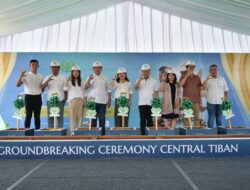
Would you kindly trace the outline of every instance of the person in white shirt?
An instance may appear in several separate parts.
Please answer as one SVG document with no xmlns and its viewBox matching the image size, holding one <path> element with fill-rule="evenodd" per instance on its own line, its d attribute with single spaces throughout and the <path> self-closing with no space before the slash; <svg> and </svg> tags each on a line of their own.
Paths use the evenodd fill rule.
<svg viewBox="0 0 250 190">
<path fill-rule="evenodd" d="M 218 75 L 218 69 L 217 65 L 214 64 L 209 67 L 209 70 L 210 74 L 203 83 L 202 88 L 207 91 L 206 92 L 207 101 L 208 119 L 208 126 L 209 128 L 213 128 L 214 122 L 215 117 L 216 119 L 216 125 L 221 127 L 222 123 L 222 102 L 224 98 L 228 98 L 228 87 L 225 79 L 222 77 Z"/>
<path fill-rule="evenodd" d="M 38 60 L 32 59 L 30 62 L 29 66 L 30 68 L 30 72 L 22 71 L 17 81 L 16 86 L 19 87 L 23 84 L 24 84 L 25 102 L 26 115 L 25 120 L 25 128 L 30 128 L 32 114 L 34 111 L 35 125 L 35 129 L 40 129 L 40 115 L 42 103 L 42 99 L 41 95 L 42 93 L 42 86 L 43 76 L 37 72 L 39 67 L 39 63 Z"/>
<path fill-rule="evenodd" d="M 50 113 L 49 114 L 50 107 L 49 102 L 49 98 L 53 96 L 53 95 L 57 95 L 60 101 L 59 107 L 60 111 L 59 113 L 59 117 L 57 117 L 58 123 L 58 127 L 61 128 L 63 127 L 64 121 L 64 107 L 66 99 L 66 91 L 63 90 L 64 86 L 64 85 L 66 81 L 65 77 L 59 74 L 60 70 L 60 63 L 57 61 L 52 61 L 50 65 L 51 69 L 51 74 L 45 77 L 44 81 L 43 82 L 42 87 L 43 91 L 47 86 L 48 91 L 47 98 L 47 104 L 48 122 L 48 126 L 49 128 L 53 128 L 53 117 L 49 117 Z"/>
<path fill-rule="evenodd" d="M 146 64 L 143 64 L 141 68 L 141 74 L 140 78 L 136 81 L 134 88 L 134 89 L 139 91 L 139 98 L 138 102 L 140 115 L 140 126 L 141 134 L 144 135 L 145 135 L 145 130 L 146 126 L 150 126 L 149 127 L 153 126 L 153 122 L 151 114 L 152 103 L 151 103 L 154 94 L 158 94 L 159 88 L 158 84 L 157 84 L 156 80 L 150 77 L 150 72 L 151 68 L 150 65 Z"/>
<path fill-rule="evenodd" d="M 71 70 L 71 75 L 66 82 L 64 88 L 65 91 L 68 91 L 68 103 L 70 119 L 70 125 L 71 135 L 74 135 L 74 129 L 78 127 L 79 129 L 82 125 L 83 112 L 86 99 L 85 93 L 84 84 L 81 78 L 81 71 L 79 66 L 78 65 L 74 65 Z"/>
<path fill-rule="evenodd" d="M 106 120 L 105 116 L 106 114 L 106 110 L 107 106 L 109 108 L 111 104 L 111 91 L 110 84 L 107 78 L 101 74 L 102 70 L 102 64 L 100 61 L 96 61 L 93 63 L 93 67 L 94 75 L 91 75 L 88 77 L 84 87 L 86 88 L 84 89 L 90 89 L 88 96 L 89 98 L 93 98 L 95 99 L 97 115 L 95 116 L 99 118 L 99 125 L 102 129 L 102 135 L 105 135 L 105 124 Z M 93 118 L 92 123 L 92 127 L 96 127 L 97 125 L 97 120 Z"/>
<path fill-rule="evenodd" d="M 129 106 L 128 104 L 129 110 L 132 103 L 133 91 L 132 93 L 131 85 L 127 76 L 127 72 L 125 68 L 119 68 L 115 77 L 116 78 L 113 78 L 111 85 L 112 89 L 115 89 L 115 111 L 114 113 L 115 127 L 122 127 L 122 117 L 117 115 L 118 113 L 118 105 L 117 100 L 121 95 L 125 95 L 129 100 Z M 125 117 L 125 122 L 124 126 L 127 127 L 128 127 L 129 116 L 129 112 L 127 117 Z"/>
</svg>

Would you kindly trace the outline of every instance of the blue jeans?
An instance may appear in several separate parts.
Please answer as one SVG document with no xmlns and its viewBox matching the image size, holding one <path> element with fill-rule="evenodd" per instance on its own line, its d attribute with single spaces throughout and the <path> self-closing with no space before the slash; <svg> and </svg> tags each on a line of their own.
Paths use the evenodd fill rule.
<svg viewBox="0 0 250 190">
<path fill-rule="evenodd" d="M 99 120 L 99 127 L 103 128 L 102 129 L 102 135 L 105 135 L 105 124 L 106 120 L 105 122 L 106 118 L 105 120 L 106 110 L 106 106 L 107 106 L 106 104 L 102 104 L 96 103 L 96 119 L 93 119 L 92 122 L 92 127 L 96 127 L 97 123 L 97 117 Z"/>
<path fill-rule="evenodd" d="M 221 104 L 213 104 L 207 103 L 208 117 L 208 126 L 209 128 L 213 128 L 214 123 L 214 119 L 216 119 L 216 125 L 217 127 L 222 125 L 222 108 Z"/>
<path fill-rule="evenodd" d="M 57 117 L 58 127 L 59 128 L 63 128 L 64 122 L 64 107 L 66 100 L 62 100 L 64 101 L 60 101 L 59 108 L 60 110 L 59 115 L 61 116 Z M 49 110 L 50 108 L 48 100 L 47 102 L 47 106 L 48 122 L 48 126 L 49 128 L 53 128 L 54 126 L 54 119 L 53 117 L 49 117 Z"/>
</svg>

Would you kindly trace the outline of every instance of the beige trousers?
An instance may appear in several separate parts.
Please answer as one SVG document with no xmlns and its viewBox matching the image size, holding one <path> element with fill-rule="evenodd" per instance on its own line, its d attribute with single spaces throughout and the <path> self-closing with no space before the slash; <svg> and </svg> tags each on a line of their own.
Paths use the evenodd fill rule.
<svg viewBox="0 0 250 190">
<path fill-rule="evenodd" d="M 73 99 L 68 102 L 69 106 L 70 125 L 70 128 L 71 132 L 76 128 L 78 128 L 82 126 L 83 112 L 83 107 L 84 107 L 83 103 L 83 99 L 81 98 L 77 98 Z"/>
<path fill-rule="evenodd" d="M 200 112 L 200 107 L 199 103 L 193 103 L 193 107 L 194 121 L 194 126 L 195 126 L 199 127 L 200 125 L 200 114 L 199 116 Z M 185 126 L 189 126 L 188 119 L 184 119 L 183 121 L 183 125 Z"/>
</svg>

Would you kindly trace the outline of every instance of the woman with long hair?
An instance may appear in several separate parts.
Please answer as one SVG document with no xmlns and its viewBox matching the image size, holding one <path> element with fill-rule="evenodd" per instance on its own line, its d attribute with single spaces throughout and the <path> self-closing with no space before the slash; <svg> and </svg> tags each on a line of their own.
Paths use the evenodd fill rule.
<svg viewBox="0 0 250 190">
<path fill-rule="evenodd" d="M 68 102 L 70 121 L 70 127 L 71 135 L 74 135 L 74 129 L 78 127 L 79 129 L 82 125 L 82 121 L 84 106 L 86 98 L 85 97 L 85 93 L 84 84 L 81 78 L 81 71 L 79 66 L 77 65 L 76 65 L 72 67 L 71 71 L 71 75 L 68 79 L 65 85 L 64 89 L 68 91 Z"/>
<path fill-rule="evenodd" d="M 176 121 L 179 116 L 180 104 L 180 100 L 179 95 L 180 91 L 179 86 L 177 83 L 177 79 L 176 75 L 172 70 L 168 70 L 167 73 L 167 75 L 165 81 L 162 81 L 160 85 L 160 91 L 163 92 L 163 96 L 162 113 L 162 117 L 164 121 L 165 127 L 168 128 L 174 129 L 176 125 Z"/>
<path fill-rule="evenodd" d="M 118 105 L 117 100 L 121 95 L 125 95 L 129 100 L 129 106 L 128 104 L 129 110 L 132 102 L 133 91 L 132 93 L 131 85 L 127 76 L 127 73 L 125 68 L 119 68 L 115 76 L 112 81 L 111 86 L 112 89 L 115 89 L 115 114 L 114 112 L 115 127 L 122 127 L 122 117 L 117 115 L 118 113 Z M 127 127 L 128 127 L 129 115 L 128 113 L 128 117 L 125 117 L 125 122 L 124 126 Z"/>
</svg>

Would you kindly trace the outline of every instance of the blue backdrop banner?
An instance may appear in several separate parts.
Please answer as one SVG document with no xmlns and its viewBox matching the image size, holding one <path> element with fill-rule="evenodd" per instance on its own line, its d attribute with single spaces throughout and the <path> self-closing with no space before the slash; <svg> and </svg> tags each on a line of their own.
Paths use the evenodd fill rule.
<svg viewBox="0 0 250 190">
<path fill-rule="evenodd" d="M 237 74 L 233 75 L 229 65 L 230 61 L 226 60 L 229 56 L 225 54 L 211 53 L 207 54 L 197 53 L 10 53 L 13 58 L 4 63 L 3 70 L 4 75 L 1 76 L 0 89 L 0 125 L 7 125 L 10 127 L 16 127 L 16 119 L 12 117 L 14 112 L 13 102 L 17 95 L 23 92 L 23 86 L 19 88 L 16 87 L 16 82 L 18 77 L 22 70 L 29 71 L 29 59 L 38 59 L 40 64 L 39 71 L 42 75 L 46 76 L 50 74 L 50 62 L 53 60 L 57 60 L 61 62 L 61 69 L 60 73 L 66 77 L 69 77 L 71 66 L 77 63 L 81 67 L 83 81 L 92 73 L 92 63 L 96 60 L 100 60 L 103 65 L 103 73 L 111 81 L 116 72 L 119 67 L 125 67 L 127 71 L 130 82 L 134 85 L 135 81 L 139 78 L 141 65 L 146 63 L 151 65 L 151 76 L 159 82 L 158 77 L 158 69 L 162 66 L 171 66 L 177 74 L 178 80 L 180 77 L 180 73 L 185 67 L 186 60 L 193 60 L 196 64 L 195 72 L 200 74 L 203 82 L 208 75 L 208 69 L 211 64 L 217 64 L 221 76 L 225 77 L 229 87 L 229 97 L 233 104 L 233 110 L 236 115 L 231 121 L 233 125 L 249 127 L 250 119 L 250 114 L 248 108 L 250 108 L 249 97 L 244 99 L 244 93 L 241 97 L 241 93 L 248 92 L 249 81 L 245 85 L 240 83 L 241 81 L 233 80 L 232 77 L 243 77 L 244 69 L 240 70 Z M 134 91 L 133 100 L 130 115 L 129 126 L 139 128 L 139 123 L 138 98 L 137 91 Z M 41 115 L 42 119 L 42 127 L 47 127 L 47 111 L 46 106 L 47 96 L 46 91 L 43 94 L 43 106 Z M 114 122 L 112 113 L 113 109 L 109 109 L 107 115 L 107 126 L 113 127 Z M 66 103 L 65 112 L 65 127 L 69 127 L 68 110 Z M 206 120 L 207 118 L 207 114 L 206 111 L 201 116 Z M 223 119 L 223 125 L 227 125 L 227 121 Z M 114 106 L 114 99 L 112 99 L 112 106 Z M 23 127 L 23 120 L 20 125 Z M 232 69 L 236 72 L 238 70 Z M 34 127 L 33 122 L 32 123 L 32 127 Z"/>
</svg>

